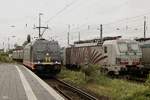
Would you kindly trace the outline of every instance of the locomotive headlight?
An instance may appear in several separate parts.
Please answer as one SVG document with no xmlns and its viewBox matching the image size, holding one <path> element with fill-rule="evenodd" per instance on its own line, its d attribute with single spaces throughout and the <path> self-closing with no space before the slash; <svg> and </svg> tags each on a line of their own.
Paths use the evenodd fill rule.
<svg viewBox="0 0 150 100">
<path fill-rule="evenodd" d="M 46 53 L 46 56 L 49 56 L 49 53 Z"/>
<path fill-rule="evenodd" d="M 40 61 L 38 61 L 38 64 L 40 64 Z"/>
<path fill-rule="evenodd" d="M 55 61 L 55 64 L 58 64 L 58 61 Z"/>
</svg>

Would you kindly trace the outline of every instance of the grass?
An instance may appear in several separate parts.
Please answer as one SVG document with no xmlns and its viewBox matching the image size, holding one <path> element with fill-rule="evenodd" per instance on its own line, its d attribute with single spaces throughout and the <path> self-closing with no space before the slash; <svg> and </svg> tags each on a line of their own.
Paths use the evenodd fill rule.
<svg viewBox="0 0 150 100">
<path fill-rule="evenodd" d="M 82 85 L 86 84 L 85 77 L 84 73 L 80 72 L 76 72 L 67 70 L 62 70 L 60 74 L 59 73 L 59 77 L 66 81 L 71 82 L 74 84 L 78 85 Z"/>
<path fill-rule="evenodd" d="M 64 68 L 59 75 L 59 77 L 63 80 L 79 86 L 87 89 L 98 95 L 108 96 L 109 97 L 113 99 L 111 100 L 150 100 L 150 87 L 149 83 L 150 81 L 147 81 L 146 86 L 145 84 L 141 84 L 130 82 L 124 80 L 116 79 L 111 79 L 100 73 L 96 73 L 96 75 L 94 71 L 94 75 L 92 74 L 87 76 L 84 72 L 80 71 L 80 72 L 75 71 L 71 71 Z"/>
</svg>

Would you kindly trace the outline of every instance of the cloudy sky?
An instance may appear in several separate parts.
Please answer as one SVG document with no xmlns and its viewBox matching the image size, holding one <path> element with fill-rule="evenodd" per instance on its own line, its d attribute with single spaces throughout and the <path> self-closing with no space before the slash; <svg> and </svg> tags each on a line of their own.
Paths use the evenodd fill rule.
<svg viewBox="0 0 150 100">
<path fill-rule="evenodd" d="M 33 24 L 38 25 L 38 13 L 43 13 L 42 18 L 42 25 L 45 26 L 48 24 L 50 28 L 45 32 L 44 37 L 48 39 L 53 39 L 58 40 L 61 45 L 64 46 L 67 44 L 67 29 L 69 23 L 71 27 L 70 38 L 71 42 L 78 40 L 78 33 L 80 32 L 82 40 L 86 39 L 90 39 L 99 37 L 99 32 L 98 28 L 99 24 L 103 24 L 104 32 L 104 36 L 110 36 L 121 35 L 125 38 L 129 38 L 142 37 L 143 35 L 143 26 L 144 16 L 146 16 L 147 24 L 147 33 L 149 33 L 149 26 L 150 6 L 149 8 L 150 0 L 1 0 L 0 7 L 0 41 L 1 39 L 0 46 L 2 49 L 3 41 L 6 48 L 8 43 L 8 38 L 10 38 L 10 44 L 12 45 L 17 42 L 18 44 L 22 44 L 26 39 L 27 34 L 29 34 L 33 37 L 38 36 L 38 31 L 33 28 Z M 15 35 L 17 37 L 11 37 Z M 10 27 L 13 25 L 14 27 Z"/>
</svg>

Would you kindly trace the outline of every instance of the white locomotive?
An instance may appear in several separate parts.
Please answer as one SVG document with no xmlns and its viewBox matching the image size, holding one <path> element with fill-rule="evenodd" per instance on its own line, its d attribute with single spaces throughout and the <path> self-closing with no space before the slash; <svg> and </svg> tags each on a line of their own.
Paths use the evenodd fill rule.
<svg viewBox="0 0 150 100">
<path fill-rule="evenodd" d="M 136 70 L 141 68 L 142 66 L 141 64 L 142 52 L 139 46 L 138 42 L 134 41 L 136 40 L 124 39 L 116 39 L 114 40 L 105 40 L 102 45 L 98 45 L 100 44 L 96 41 L 98 40 L 93 40 L 74 42 L 76 43 L 72 46 L 65 49 L 64 62 L 67 68 L 74 68 L 79 67 L 90 64 L 96 65 L 100 65 L 102 70 L 109 73 L 117 74 L 128 73 L 132 73 L 133 70 Z"/>
</svg>

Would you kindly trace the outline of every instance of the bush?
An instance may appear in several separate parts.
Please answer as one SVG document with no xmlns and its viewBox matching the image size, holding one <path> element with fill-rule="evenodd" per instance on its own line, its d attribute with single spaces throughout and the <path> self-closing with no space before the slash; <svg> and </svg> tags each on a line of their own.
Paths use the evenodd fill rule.
<svg viewBox="0 0 150 100">
<path fill-rule="evenodd" d="M 10 59 L 7 53 L 0 53 L 0 62 L 7 63 L 8 63 L 12 62 L 11 57 Z"/>
<path fill-rule="evenodd" d="M 85 80 L 88 82 L 97 82 L 95 81 L 99 78 L 97 77 L 100 73 L 100 67 L 96 65 L 85 65 L 87 66 L 82 66 L 81 69 L 81 73 L 82 71 L 85 75 Z"/>
</svg>

